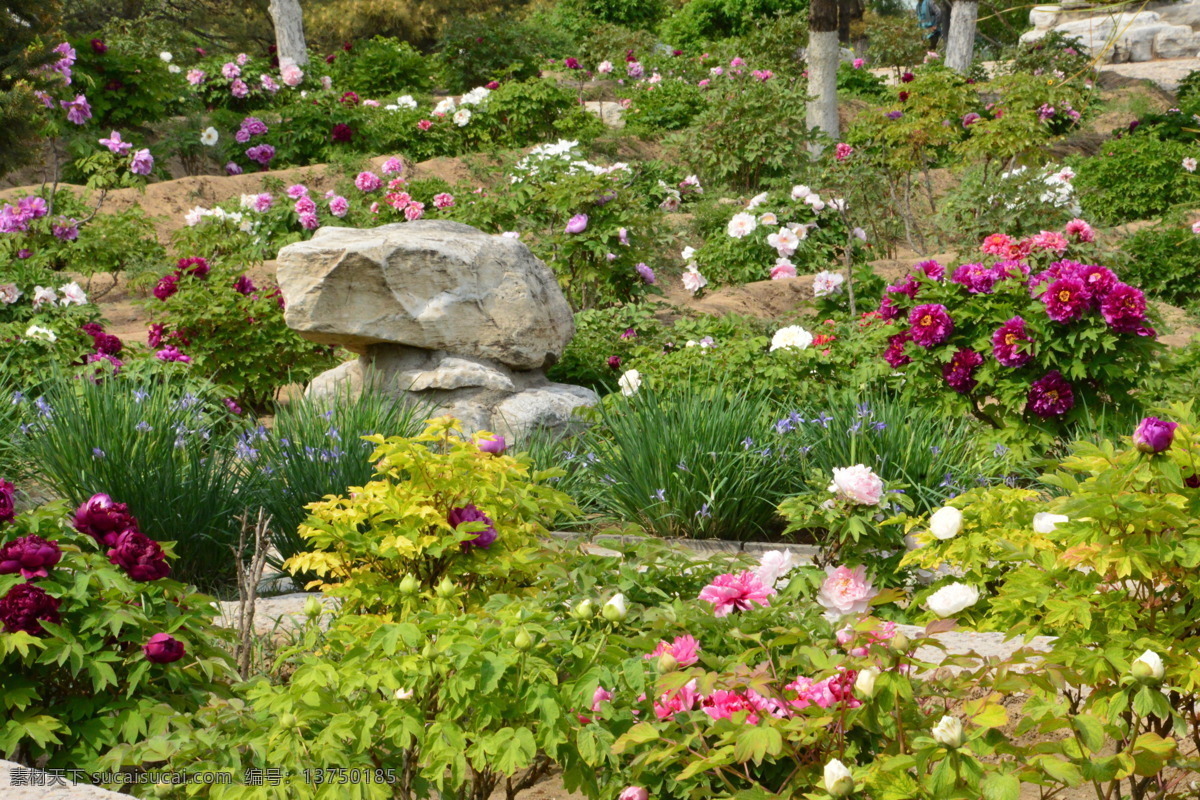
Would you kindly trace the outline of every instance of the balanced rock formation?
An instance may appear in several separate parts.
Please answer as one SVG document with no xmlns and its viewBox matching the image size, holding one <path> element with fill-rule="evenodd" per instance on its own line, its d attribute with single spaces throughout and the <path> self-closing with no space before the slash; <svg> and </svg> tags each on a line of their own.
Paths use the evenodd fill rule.
<svg viewBox="0 0 1200 800">
<path fill-rule="evenodd" d="M 487 429 L 517 439 L 536 428 L 565 429 L 571 426 L 574 409 L 598 401 L 590 389 L 549 382 L 542 370 L 556 362 L 574 332 L 572 314 L 551 271 L 518 240 L 485 234 L 470 226 L 447 221 L 424 220 L 386 225 L 372 229 L 320 228 L 311 240 L 286 246 L 278 253 L 278 280 L 286 305 L 286 323 L 312 341 L 345 347 L 360 356 L 315 378 L 308 391 L 313 396 L 329 395 L 344 387 L 357 394 L 368 383 L 407 401 L 425 404 L 431 412 L 454 414 L 468 431 Z"/>
</svg>

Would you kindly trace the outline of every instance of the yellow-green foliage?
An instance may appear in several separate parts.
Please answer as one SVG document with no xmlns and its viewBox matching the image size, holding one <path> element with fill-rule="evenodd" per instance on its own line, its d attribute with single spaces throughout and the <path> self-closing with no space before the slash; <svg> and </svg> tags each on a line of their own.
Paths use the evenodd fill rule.
<svg viewBox="0 0 1200 800">
<path fill-rule="evenodd" d="M 291 558 L 285 566 L 295 571 L 310 571 L 322 577 L 318 585 L 343 599 L 346 612 L 390 613 L 433 598 L 454 599 L 464 607 L 473 606 L 498 591 L 518 592 L 535 578 L 539 539 L 548 533 L 541 521 L 577 511 L 569 497 L 545 484 L 558 471 L 534 471 L 527 458 L 483 453 L 473 440 L 464 438 L 458 421 L 448 416 L 431 420 L 422 434 L 411 438 L 373 436 L 366 439 L 378 445 L 371 458 L 376 464 L 376 480 L 310 506 L 312 514 L 299 531 L 314 549 Z M 466 545 L 485 527 L 483 523 L 465 523 L 454 529 L 448 521 L 449 511 L 471 504 L 482 510 L 493 523 L 498 536 L 488 549 Z"/>
</svg>

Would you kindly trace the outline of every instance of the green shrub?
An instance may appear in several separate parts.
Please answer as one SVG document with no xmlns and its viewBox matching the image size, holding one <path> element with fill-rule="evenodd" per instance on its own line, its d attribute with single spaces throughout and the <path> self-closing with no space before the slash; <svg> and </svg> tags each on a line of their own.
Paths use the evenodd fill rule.
<svg viewBox="0 0 1200 800">
<path fill-rule="evenodd" d="M 100 135 L 107 135 L 109 129 L 152 124 L 182 111 L 181 96 L 186 95 L 184 76 L 168 72 L 168 63 L 155 56 L 143 55 L 114 44 L 102 53 L 95 52 L 88 38 L 72 39 L 77 56 L 73 69 L 73 80 L 87 97 L 92 109 L 92 120 L 87 124 L 94 129 L 101 129 Z"/>
<path fill-rule="evenodd" d="M 1046 74 L 1058 79 L 1064 78 L 1075 81 L 1083 80 L 1089 73 L 1091 61 L 1087 48 L 1079 37 L 1067 35 L 1060 31 L 1052 30 L 1038 40 L 1019 44 L 1013 52 L 1011 61 L 1007 63 L 1006 70 L 1011 73 L 1021 73 L 1039 76 Z"/>
<path fill-rule="evenodd" d="M 69 511 L 63 503 L 58 503 L 21 514 L 10 524 L 0 523 L 0 545 L 15 547 L 24 537 L 35 536 L 51 543 L 60 555 L 55 564 L 45 567 L 43 575 L 0 574 L 0 608 L 4 623 L 0 636 L 0 755 L 31 767 L 101 772 L 101 760 L 115 747 L 144 744 L 216 697 L 230 697 L 230 683 L 236 679 L 229 656 L 220 647 L 228 635 L 214 625 L 215 603 L 175 579 L 135 576 L 106 556 L 108 546 L 64 523 Z M 40 621 L 17 620 L 9 601 L 28 592 L 45 605 Z M 165 636 L 183 649 L 172 663 L 164 663 L 163 645 L 156 644 Z"/>
<path fill-rule="evenodd" d="M 704 90 L 689 81 L 668 79 L 656 84 L 638 83 L 627 93 L 630 104 L 624 114 L 628 131 L 635 134 L 651 134 L 682 129 L 688 126 L 703 109 L 705 101 Z"/>
<path fill-rule="evenodd" d="M 564 137 L 587 140 L 593 138 L 603 130 L 603 123 L 580 105 L 577 93 L 548 79 L 534 79 L 506 82 L 490 94 L 467 128 L 468 137 L 474 148 L 519 148 Z"/>
<path fill-rule="evenodd" d="M 842 62 L 838 67 L 837 76 L 837 89 L 839 93 L 871 100 L 878 100 L 887 94 L 886 86 L 883 80 L 866 69 Z"/>
<path fill-rule="evenodd" d="M 371 39 L 356 41 L 348 52 L 340 53 L 329 69 L 333 84 L 339 91 L 351 90 L 366 98 L 382 99 L 396 94 L 429 92 L 432 87 L 431 65 L 419 52 L 406 42 L 383 36 L 377 36 Z"/>
<path fill-rule="evenodd" d="M 805 16 L 808 8 L 808 0 L 691 0 L 664 21 L 661 27 L 661 35 L 668 44 L 674 47 L 698 49 L 708 42 L 744 34 L 759 20 L 775 17 Z"/>
<path fill-rule="evenodd" d="M 1176 141 L 1162 141 L 1142 136 L 1128 136 L 1105 143 L 1095 156 L 1070 160 L 1077 173 L 1075 182 L 1081 204 L 1087 217 L 1109 225 L 1159 216 L 1174 208 L 1200 202 L 1200 177 L 1187 172 L 1181 165 L 1183 159 L 1195 156 L 1194 146 Z"/>
<path fill-rule="evenodd" d="M 663 18 L 667 10 L 667 0 L 570 0 L 566 5 L 577 9 L 577 13 L 601 23 L 621 26 L 636 30 L 650 30 Z"/>
<path fill-rule="evenodd" d="M 235 560 L 230 548 L 237 544 L 240 525 L 236 517 L 251 505 L 233 435 L 236 418 L 221 402 L 220 391 L 208 383 L 187 379 L 184 365 L 175 364 L 155 381 L 134 376 L 94 381 L 61 377 L 43 386 L 40 396 L 23 401 L 23 408 L 30 433 L 19 441 L 21 459 L 37 466 L 41 476 L 53 490 L 77 506 L 99 492 L 127 504 L 144 534 L 160 542 L 174 542 L 174 573 L 179 579 L 208 589 L 225 588 L 233 584 Z"/>
<path fill-rule="evenodd" d="M 495 80 L 524 80 L 538 76 L 541 66 L 541 50 L 544 44 L 543 33 L 509 16 L 498 13 L 466 17 L 446 27 L 438 44 L 441 82 L 449 92 L 464 92 Z"/>
<path fill-rule="evenodd" d="M 1163 222 L 1155 226 L 1139 230 L 1121 242 L 1121 249 L 1128 258 L 1120 270 L 1123 279 L 1140 287 L 1149 294 L 1177 306 L 1190 306 L 1200 299 L 1200 286 L 1196 283 L 1200 277 L 1200 237 L 1193 233 L 1190 226 L 1177 223 Z"/>
<path fill-rule="evenodd" d="M 965 168 L 959 175 L 959 182 L 939 201 L 935 221 L 945 239 L 973 248 L 986 236 L 997 231 L 1005 231 L 1016 237 L 1030 236 L 1044 230 L 1060 229 L 1080 211 L 1075 193 L 1074 171 L 1051 163 L 1039 169 L 1020 166 L 1003 172 L 994 162 Z"/>
</svg>

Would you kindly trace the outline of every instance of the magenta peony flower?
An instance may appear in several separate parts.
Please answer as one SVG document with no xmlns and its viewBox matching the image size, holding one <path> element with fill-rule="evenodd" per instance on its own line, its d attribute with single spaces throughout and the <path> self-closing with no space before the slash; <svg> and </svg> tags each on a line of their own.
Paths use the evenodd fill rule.
<svg viewBox="0 0 1200 800">
<path fill-rule="evenodd" d="M 464 523 L 484 523 L 484 529 L 475 534 L 473 539 L 467 540 L 461 544 L 464 552 L 473 547 L 488 549 L 498 536 L 497 532 L 491 519 L 473 504 L 467 504 L 466 506 L 455 508 L 448 513 L 448 522 L 452 528 L 457 528 Z"/>
<path fill-rule="evenodd" d="M 615 370 L 619 370 L 621 367 L 621 360 L 619 356 L 613 355 L 607 358 L 606 362 L 609 368 Z"/>
<path fill-rule="evenodd" d="M 175 294 L 178 290 L 178 281 L 179 277 L 176 273 L 171 273 L 160 278 L 153 291 L 154 296 L 159 300 L 164 301 Z"/>
<path fill-rule="evenodd" d="M 884 293 L 903 295 L 911 299 L 915 299 L 920 288 L 920 284 L 914 274 L 907 274 L 901 282 L 887 286 Z"/>
<path fill-rule="evenodd" d="M 46 633 L 41 624 L 42 621 L 56 623 L 60 621 L 58 612 L 59 600 L 50 596 L 40 587 L 31 583 L 23 583 L 13 586 L 0 600 L 0 623 L 7 634 L 22 631 L 34 636 L 42 636 Z"/>
<path fill-rule="evenodd" d="M 242 174 L 243 170 L 238 164 L 230 160 L 225 166 L 226 173 L 229 175 L 237 175 Z"/>
<path fill-rule="evenodd" d="M 1132 436 L 1133 444 L 1139 451 L 1150 454 L 1155 454 L 1163 452 L 1171 446 L 1178 423 L 1167 421 L 1154 417 L 1147 417 L 1142 420 L 1135 430 Z"/>
<path fill-rule="evenodd" d="M 992 335 L 993 355 L 1000 364 L 1007 367 L 1019 367 L 1029 362 L 1033 356 L 1028 347 L 1022 347 L 1022 343 L 1032 343 L 1032 338 L 1028 335 L 1025 322 L 1019 315 L 1010 319 Z"/>
<path fill-rule="evenodd" d="M 245 296 L 251 295 L 258 290 L 253 282 L 247 275 L 243 274 L 233 282 L 233 289 L 237 292 Z M 157 346 L 159 342 L 151 342 L 152 347 Z"/>
<path fill-rule="evenodd" d="M 669 645 L 666 641 L 660 641 L 652 653 L 644 655 L 645 660 L 657 660 L 665 653 L 669 653 L 676 661 L 680 667 L 690 666 L 698 661 L 698 653 L 701 649 L 697 640 L 692 635 L 684 635 L 675 638 Z"/>
<path fill-rule="evenodd" d="M 235 415 L 241 415 L 243 411 L 239 404 L 238 404 L 234 398 L 228 397 L 223 399 L 223 403 L 229 411 Z"/>
<path fill-rule="evenodd" d="M 396 174 L 403 174 L 404 170 L 404 165 L 402 160 L 396 157 L 391 157 L 382 165 L 382 171 L 385 175 Z"/>
<path fill-rule="evenodd" d="M 912 359 L 905 354 L 905 344 L 911 340 L 911 332 L 906 330 L 902 332 L 888 337 L 889 344 L 883 355 L 884 358 L 891 367 L 896 368 L 910 364 Z"/>
<path fill-rule="evenodd" d="M 75 529 L 96 539 L 99 544 L 106 547 L 112 547 L 121 533 L 128 531 L 138 531 L 138 524 L 125 503 L 117 503 L 107 494 L 99 493 L 94 495 L 77 508 L 72 523 Z"/>
<path fill-rule="evenodd" d="M 343 196 L 337 195 L 329 200 L 329 207 L 330 213 L 339 218 L 345 217 L 349 210 L 349 201 Z"/>
<path fill-rule="evenodd" d="M 143 148 L 135 152 L 132 157 L 129 169 L 132 173 L 140 175 L 150 175 L 154 165 L 154 160 L 148 149 Z"/>
<path fill-rule="evenodd" d="M 880 305 L 876 312 L 882 320 L 894 320 L 900 318 L 902 314 L 900 309 L 889 295 L 885 292 Z"/>
<path fill-rule="evenodd" d="M 1070 236 L 1073 236 L 1077 241 L 1085 243 L 1091 243 L 1095 241 L 1095 232 L 1091 225 L 1084 220 L 1076 218 L 1067 223 L 1065 227 L 1065 233 Z"/>
<path fill-rule="evenodd" d="M 4 480 L 0 480 L 0 523 L 11 523 L 15 518 L 15 487 L 11 482 Z"/>
<path fill-rule="evenodd" d="M 769 606 L 769 597 L 776 593 L 774 589 L 764 585 L 753 571 L 747 570 L 740 573 L 719 575 L 699 593 L 698 599 L 713 604 L 716 617 L 724 617 L 732 611 L 745 611 L 751 609 L 754 604 Z"/>
<path fill-rule="evenodd" d="M 61 560 L 61 553 L 57 542 L 48 541 L 37 535 L 29 535 L 15 539 L 0 547 L 0 574 L 9 574 L 20 573 L 23 578 L 30 579 L 41 577 L 48 577 L 48 569 L 56 565 Z"/>
<path fill-rule="evenodd" d="M 1078 319 L 1090 305 L 1091 299 L 1086 286 L 1078 277 L 1063 277 L 1051 283 L 1041 297 L 1050 319 L 1059 322 L 1069 322 Z"/>
<path fill-rule="evenodd" d="M 143 651 L 148 661 L 158 664 L 165 664 L 174 662 L 182 658 L 185 654 L 185 648 L 184 644 L 166 633 L 159 633 L 153 635 L 143 647 Z"/>
<path fill-rule="evenodd" d="M 1144 294 L 1137 288 L 1119 282 L 1114 285 L 1101 302 L 1100 309 L 1105 321 L 1115 330 L 1125 332 L 1140 332 L 1145 329 L 1146 313 L 1147 306 Z"/>
<path fill-rule="evenodd" d="M 165 327 L 163 323 L 153 323 L 148 330 L 147 341 L 148 346 L 152 348 L 157 348 L 161 343 L 164 335 Z"/>
<path fill-rule="evenodd" d="M 191 357 L 183 353 L 174 345 L 167 345 L 166 347 L 155 352 L 155 358 L 161 361 L 168 362 L 191 363 Z"/>
<path fill-rule="evenodd" d="M 589 216 L 585 214 L 578 214 L 571 217 L 566 226 L 565 233 L 576 234 L 581 233 L 587 229 Z"/>
<path fill-rule="evenodd" d="M 1076 277 L 1082 280 L 1091 298 L 1091 302 L 1094 307 L 1098 307 L 1104 298 L 1119 282 L 1117 276 L 1110 269 L 1097 265 L 1091 265 L 1085 266 L 1081 265 L 1075 272 Z"/>
<path fill-rule="evenodd" d="M 497 435 L 489 439 L 478 439 L 476 443 L 480 451 L 494 455 L 501 455 L 505 452 L 507 445 L 505 437 Z"/>
<path fill-rule="evenodd" d="M 1051 370 L 1047 375 L 1031 384 L 1027 398 L 1028 408 L 1036 415 L 1044 419 L 1064 414 L 1074 406 L 1074 398 L 1072 388 L 1058 370 Z"/>
<path fill-rule="evenodd" d="M 959 349 L 954 355 L 950 361 L 942 366 L 942 373 L 949 386 L 955 391 L 961 394 L 966 394 L 975 388 L 977 382 L 973 376 L 976 369 L 982 364 L 984 359 L 982 355 L 972 349 Z"/>
<path fill-rule="evenodd" d="M 318 209 L 314 200 L 307 196 L 302 196 L 295 200 L 293 208 L 294 212 L 299 216 L 315 214 Z"/>
<path fill-rule="evenodd" d="M 206 279 L 210 271 L 210 267 L 206 259 L 198 257 L 180 259 L 177 263 L 177 273 L 180 275 L 187 275 L 201 279 Z"/>
<path fill-rule="evenodd" d="M 922 274 L 931 279 L 939 281 L 943 280 L 945 273 L 945 267 L 935 260 L 926 260 L 915 265 L 915 269 L 919 270 Z"/>
<path fill-rule="evenodd" d="M 165 555 L 158 543 L 135 530 L 126 530 L 120 534 L 107 554 L 111 562 L 123 568 L 133 580 L 143 582 L 153 581 L 166 577 L 170 571 Z"/>
<path fill-rule="evenodd" d="M 945 307 L 940 304 L 926 304 L 915 307 L 910 313 L 909 318 L 912 341 L 919 346 L 927 348 L 938 345 L 946 341 L 954 329 L 953 323 Z"/>
<path fill-rule="evenodd" d="M 854 149 L 851 145 L 844 143 L 838 143 L 835 148 L 835 159 L 840 162 L 850 157 L 853 153 Z"/>
<path fill-rule="evenodd" d="M 359 173 L 355 179 L 355 185 L 360 191 L 369 192 L 377 190 L 381 188 L 383 184 L 382 178 L 372 172 L 365 171 Z"/>
<path fill-rule="evenodd" d="M 951 281 L 966 287 L 969 293 L 976 294 L 990 294 L 1000 276 L 992 268 L 980 263 L 972 263 L 959 266 L 952 275 Z"/>
</svg>

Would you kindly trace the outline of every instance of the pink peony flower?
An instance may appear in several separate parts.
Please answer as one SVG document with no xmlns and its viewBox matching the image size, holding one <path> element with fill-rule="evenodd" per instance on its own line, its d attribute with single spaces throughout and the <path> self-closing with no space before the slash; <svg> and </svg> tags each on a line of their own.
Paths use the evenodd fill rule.
<svg viewBox="0 0 1200 800">
<path fill-rule="evenodd" d="M 1003 257 L 1007 255 L 1014 243 L 1011 237 L 1001 233 L 996 233 L 985 237 L 980 248 L 981 252 L 991 255 Z"/>
<path fill-rule="evenodd" d="M 415 221 L 423 217 L 424 209 L 424 204 L 416 201 L 412 201 L 404 208 L 404 215 L 407 221 Z"/>
<path fill-rule="evenodd" d="M 614 696 L 612 692 L 605 689 L 598 685 L 593 694 L 591 709 L 593 713 L 598 713 L 601 709 L 602 702 L 611 702 Z"/>
<path fill-rule="evenodd" d="M 588 225 L 589 217 L 585 214 L 578 214 L 571 217 L 566 226 L 565 232 L 571 234 L 576 234 L 584 232 Z"/>
<path fill-rule="evenodd" d="M 79 125 L 85 124 L 92 116 L 92 110 L 85 96 L 81 94 L 76 96 L 73 100 L 65 100 L 60 102 L 60 105 L 67 110 L 67 119 L 74 124 Z"/>
<path fill-rule="evenodd" d="M 191 357 L 184 354 L 173 345 L 167 345 L 164 349 L 160 350 L 155 353 L 155 358 L 165 362 L 191 363 Z"/>
<path fill-rule="evenodd" d="M 249 94 L 249 87 L 240 77 L 232 81 L 230 88 L 230 92 L 233 97 L 241 99 L 247 97 Z"/>
<path fill-rule="evenodd" d="M 240 77 L 241 73 L 240 67 L 236 64 L 232 62 L 226 62 L 221 69 L 222 76 L 230 80 Z"/>
<path fill-rule="evenodd" d="M 841 498 L 859 505 L 873 506 L 881 503 L 884 487 L 883 480 L 868 467 L 860 464 L 844 468 L 833 468 L 832 481 L 827 490 Z"/>
<path fill-rule="evenodd" d="M 690 666 L 698 661 L 698 653 L 701 648 L 697 640 L 692 635 L 684 635 L 675 638 L 669 645 L 666 641 L 660 641 L 653 652 L 644 656 L 645 660 L 657 660 L 665 653 L 669 653 L 676 661 L 679 666 L 684 667 Z"/>
<path fill-rule="evenodd" d="M 754 605 L 769 606 L 768 598 L 775 593 L 774 589 L 763 585 L 753 571 L 747 570 L 737 574 L 724 574 L 717 577 L 699 593 L 698 599 L 712 603 L 716 617 L 724 617 L 732 611 L 747 611 Z"/>
<path fill-rule="evenodd" d="M 433 205 L 440 210 L 450 208 L 455 206 L 455 198 L 450 193 L 438 193 L 433 198 Z"/>
<path fill-rule="evenodd" d="M 794 278 L 798 275 L 795 265 L 785 259 L 780 259 L 777 263 L 770 271 L 770 280 L 777 280 Z"/>
<path fill-rule="evenodd" d="M 315 201 L 307 196 L 301 196 L 294 202 L 294 211 L 297 215 L 314 214 L 317 209 Z"/>
<path fill-rule="evenodd" d="M 834 567 L 826 567 L 827 578 L 823 583 L 816 597 L 817 602 L 826 609 L 829 615 L 838 617 L 865 612 L 870 606 L 870 601 L 879 593 L 867 579 L 865 567 L 861 565 L 852 569 L 845 566 Z"/>
<path fill-rule="evenodd" d="M 1091 243 L 1095 241 L 1095 232 L 1091 225 L 1082 219 L 1076 218 L 1068 222 L 1065 227 L 1065 233 L 1070 236 L 1074 237 L 1077 241 L 1085 243 Z"/>
<path fill-rule="evenodd" d="M 952 274 L 951 281 L 966 287 L 970 294 L 989 294 L 993 291 L 994 287 L 1000 276 L 992 268 L 979 263 L 973 263 L 960 265 Z"/>
<path fill-rule="evenodd" d="M 143 651 L 148 661 L 160 664 L 171 663 L 180 659 L 185 655 L 185 645 L 166 633 L 153 634 L 143 647 Z"/>
<path fill-rule="evenodd" d="M 349 201 L 344 197 L 337 195 L 329 200 L 329 207 L 330 213 L 339 218 L 343 217 L 348 213 L 349 207 Z"/>
<path fill-rule="evenodd" d="M 697 690 L 697 681 L 693 679 L 675 691 L 663 693 L 653 705 L 654 711 L 658 719 L 662 720 L 690 711 L 694 708 L 699 697 Z"/>
<path fill-rule="evenodd" d="M 270 209 L 273 204 L 274 197 L 269 193 L 265 192 L 255 195 L 251 205 L 252 209 L 259 213 L 263 213 Z"/>
<path fill-rule="evenodd" d="M 1026 329 L 1026 323 L 1019 315 L 1010 319 L 992 335 L 993 355 L 1000 364 L 1007 367 L 1020 367 L 1032 360 L 1033 356 L 1029 347 L 1024 345 L 1031 344 L 1032 340 Z"/>
<path fill-rule="evenodd" d="M 947 340 L 954 329 L 953 323 L 945 307 L 940 304 L 927 304 L 917 306 L 911 311 L 908 319 L 911 326 L 911 340 L 916 344 L 922 347 L 928 348 L 941 344 Z"/>
<path fill-rule="evenodd" d="M 190 69 L 186 74 L 186 80 L 191 85 L 196 86 L 204 82 L 206 75 L 204 71 L 197 69 Z"/>
<path fill-rule="evenodd" d="M 936 281 L 940 281 L 944 279 L 945 273 L 945 267 L 935 260 L 926 260 L 915 265 L 915 269 L 920 271 L 925 276 Z"/>
<path fill-rule="evenodd" d="M 319 220 L 316 214 L 311 212 L 301 213 L 298 216 L 301 227 L 305 230 L 314 230 L 319 227 Z"/>
<path fill-rule="evenodd" d="M 622 790 L 619 796 L 618 800 L 649 800 L 649 796 L 648 792 L 645 788 L 636 786 L 629 786 Z"/>
<path fill-rule="evenodd" d="M 129 168 L 132 173 L 140 175 L 149 175 L 154 167 L 154 160 L 148 149 L 140 149 L 134 153 Z"/>
<path fill-rule="evenodd" d="M 477 439 L 476 444 L 480 451 L 486 453 L 493 455 L 501 455 L 507 450 L 507 443 L 505 437 L 501 435 L 495 435 L 490 438 L 483 438 Z"/>
<path fill-rule="evenodd" d="M 1061 254 L 1067 249 L 1069 243 L 1065 237 L 1060 233 L 1053 231 L 1043 231 L 1029 238 L 1030 249 L 1035 250 L 1041 250 L 1050 251 Z"/>
<path fill-rule="evenodd" d="M 383 165 L 381 169 L 385 175 L 398 174 L 403 174 L 404 170 L 404 166 L 402 160 L 396 157 L 390 157 Z"/>
<path fill-rule="evenodd" d="M 1136 449 L 1143 453 L 1152 454 L 1160 453 L 1170 448 L 1178 423 L 1163 420 L 1156 417 L 1147 417 L 1142 420 L 1132 435 L 1132 441 Z M 2 552 L 0 550 L 0 573 L 4 572 Z"/>
<path fill-rule="evenodd" d="M 746 724 L 753 725 L 757 724 L 759 720 L 758 710 L 746 695 L 731 691 L 718 689 L 714 691 L 701 701 L 701 710 L 712 719 L 728 719 L 741 712 L 747 712 L 745 720 Z"/>
<path fill-rule="evenodd" d="M 845 143 L 838 143 L 835 148 L 835 159 L 840 162 L 845 160 L 854 152 L 854 148 L 850 145 Z"/>
<path fill-rule="evenodd" d="M 369 192 L 377 190 L 381 188 L 383 184 L 382 178 L 372 172 L 365 171 L 359 173 L 355 179 L 355 185 L 360 191 Z"/>
<path fill-rule="evenodd" d="M 281 65 L 281 78 L 284 84 L 290 87 L 294 87 L 298 85 L 302 82 L 304 75 L 303 71 L 294 62 L 289 62 Z"/>
<path fill-rule="evenodd" d="M 123 155 L 132 149 L 132 144 L 127 142 L 122 141 L 120 133 L 114 130 L 111 133 L 109 138 L 101 138 L 97 141 L 112 153 L 118 155 Z"/>
</svg>

